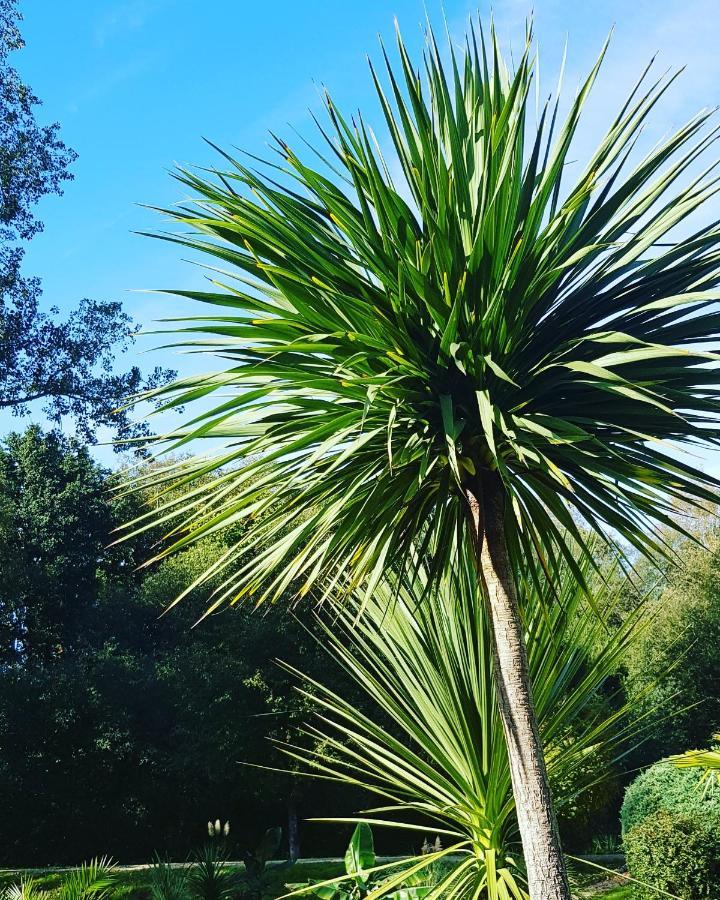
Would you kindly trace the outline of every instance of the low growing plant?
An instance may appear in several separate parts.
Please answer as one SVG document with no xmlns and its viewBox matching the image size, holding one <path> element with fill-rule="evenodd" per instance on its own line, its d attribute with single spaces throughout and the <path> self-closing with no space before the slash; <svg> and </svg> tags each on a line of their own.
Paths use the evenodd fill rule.
<svg viewBox="0 0 720 900">
<path fill-rule="evenodd" d="M 117 876 L 115 863 L 108 857 L 96 857 L 70 872 L 64 879 L 56 895 L 57 900 L 106 900 L 110 895 Z"/>
<path fill-rule="evenodd" d="M 372 831 L 366 822 L 358 822 L 344 857 L 346 875 L 335 879 L 314 883 L 287 885 L 292 889 L 295 896 L 301 895 L 322 898 L 322 900 L 358 900 L 375 895 L 389 876 L 388 870 L 395 866 L 377 866 Z M 390 893 L 382 893 L 389 900 L 419 900 L 428 896 L 432 886 L 426 883 L 411 884 L 419 878 L 421 882 L 423 877 L 416 873 L 407 873 L 402 886 Z"/>
<path fill-rule="evenodd" d="M 190 871 L 186 865 L 174 865 L 156 855 L 155 859 L 150 869 L 150 900 L 187 900 L 190 894 L 188 880 Z"/>
<path fill-rule="evenodd" d="M 238 872 L 227 865 L 227 856 L 224 848 L 217 843 L 208 842 L 194 854 L 193 863 L 189 870 L 188 877 L 188 886 L 192 895 L 200 900 L 231 900 L 240 889 L 240 876 Z"/>
<path fill-rule="evenodd" d="M 621 853 L 623 848 L 621 839 L 617 835 L 611 834 L 599 835 L 593 838 L 591 846 L 591 852 L 595 855 L 612 855 Z"/>
<path fill-rule="evenodd" d="M 68 872 L 63 879 L 60 886 L 53 894 L 54 900 L 106 900 L 110 895 L 116 879 L 115 865 L 109 857 L 95 858 Z M 37 900 L 44 893 L 37 879 L 25 878 L 18 883 L 7 887 L 1 894 L 3 900 Z"/>
<path fill-rule="evenodd" d="M 19 883 L 8 886 L 2 893 L 2 900 L 38 900 L 40 893 L 39 883 L 34 878 L 24 878 Z"/>
</svg>

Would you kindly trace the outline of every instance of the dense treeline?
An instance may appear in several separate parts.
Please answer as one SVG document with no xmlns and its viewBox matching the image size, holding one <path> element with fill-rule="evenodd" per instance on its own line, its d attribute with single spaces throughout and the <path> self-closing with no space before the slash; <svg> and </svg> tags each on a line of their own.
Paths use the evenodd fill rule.
<svg viewBox="0 0 720 900">
<path fill-rule="evenodd" d="M 159 615 L 205 564 L 210 547 L 201 545 L 157 567 L 138 572 L 135 567 L 148 556 L 153 537 L 109 548 L 113 530 L 141 499 L 111 500 L 107 475 L 77 442 L 33 428 L 9 438 L 0 455 L 0 665 L 0 787 L 2 866 L 73 862 L 96 853 L 111 853 L 125 861 L 148 859 L 155 849 L 181 857 L 202 839 L 208 818 L 230 819 L 236 843 L 253 842 L 271 823 L 284 825 L 294 812 L 301 818 L 350 810 L 354 799 L 314 781 L 311 790 L 296 778 L 243 765 L 289 766 L 268 739 L 284 739 L 303 718 L 303 701 L 274 662 L 277 656 L 312 674 L 338 678 L 331 661 L 303 625 L 278 606 L 256 615 L 246 608 L 228 608 L 191 628 L 208 604 L 207 588 L 159 619 Z M 345 836 L 318 825 L 311 830 L 313 853 L 341 849 Z"/>
</svg>

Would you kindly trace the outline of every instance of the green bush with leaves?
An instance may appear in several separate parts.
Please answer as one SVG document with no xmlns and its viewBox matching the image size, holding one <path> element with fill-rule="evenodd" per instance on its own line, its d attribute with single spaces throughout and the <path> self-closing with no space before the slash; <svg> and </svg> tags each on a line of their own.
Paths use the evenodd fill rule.
<svg viewBox="0 0 720 900">
<path fill-rule="evenodd" d="M 187 866 L 173 864 L 168 860 L 163 860 L 157 854 L 150 868 L 150 879 L 149 884 L 150 900 L 188 900 L 190 895 L 188 882 L 189 870 Z"/>
<path fill-rule="evenodd" d="M 656 591 L 655 621 L 652 629 L 628 657 L 627 689 L 640 720 L 644 716 L 649 725 L 648 740 L 641 758 L 634 760 L 636 765 L 647 765 L 659 758 L 709 744 L 714 731 L 720 731 L 720 567 L 720 536 L 716 508 L 693 522 L 694 538 L 675 543 L 681 566 L 672 566 Z M 654 567 L 646 570 L 644 586 L 648 589 L 657 588 L 658 572 Z"/>
<path fill-rule="evenodd" d="M 720 833 L 720 789 L 705 790 L 702 770 L 694 768 L 680 768 L 662 760 L 637 777 L 627 789 L 621 811 L 621 822 L 624 836 L 649 817 L 662 811 L 675 815 L 686 816 L 700 822 L 712 824 Z"/>
<path fill-rule="evenodd" d="M 659 809 L 646 817 L 625 834 L 624 841 L 627 865 L 630 875 L 642 884 L 634 884 L 634 896 L 649 900 L 660 900 L 662 892 L 687 900 L 716 900 L 720 895 L 720 830 L 718 821 L 712 822 L 689 814 Z"/>
</svg>

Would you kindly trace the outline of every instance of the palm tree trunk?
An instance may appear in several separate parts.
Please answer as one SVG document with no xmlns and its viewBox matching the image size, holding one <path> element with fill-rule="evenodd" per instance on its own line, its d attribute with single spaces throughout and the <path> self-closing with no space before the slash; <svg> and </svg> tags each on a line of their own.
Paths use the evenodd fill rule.
<svg viewBox="0 0 720 900">
<path fill-rule="evenodd" d="M 534 900 L 570 900 L 570 893 L 542 747 L 532 699 L 527 654 L 513 576 L 508 558 L 504 522 L 504 491 L 497 473 L 487 472 L 465 491 L 469 506 L 469 518 L 478 574 L 486 596 L 492 627 L 494 672 L 500 714 L 506 739 L 517 817 L 527 871 L 530 897 Z"/>
<path fill-rule="evenodd" d="M 300 844 L 297 802 L 294 792 L 291 792 L 287 805 L 288 829 L 288 848 L 289 852 L 288 861 L 293 864 L 299 859 L 300 853 Z"/>
</svg>

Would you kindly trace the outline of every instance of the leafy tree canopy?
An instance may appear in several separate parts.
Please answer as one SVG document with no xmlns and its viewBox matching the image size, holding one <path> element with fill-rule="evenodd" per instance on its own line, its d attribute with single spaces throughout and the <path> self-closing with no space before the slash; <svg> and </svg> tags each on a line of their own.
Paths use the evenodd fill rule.
<svg viewBox="0 0 720 900">
<path fill-rule="evenodd" d="M 57 308 L 41 309 L 41 280 L 22 274 L 24 244 L 44 228 L 33 209 L 42 196 L 62 193 L 63 183 L 73 178 L 69 168 L 77 155 L 61 141 L 58 123 L 40 125 L 35 117 L 40 101 L 11 64 L 11 53 L 23 47 L 16 0 L 0 0 L 0 408 L 10 408 L 15 415 L 26 415 L 32 402 L 41 402 L 44 414 L 53 422 L 70 415 L 83 439 L 93 440 L 98 426 L 108 425 L 123 439 L 147 433 L 147 427 L 133 423 L 126 412 L 115 412 L 127 396 L 163 383 L 169 373 L 157 367 L 146 379 L 137 366 L 118 373 L 113 366 L 116 355 L 129 347 L 136 329 L 118 302 L 83 299 L 69 317 L 59 320 Z"/>
</svg>

